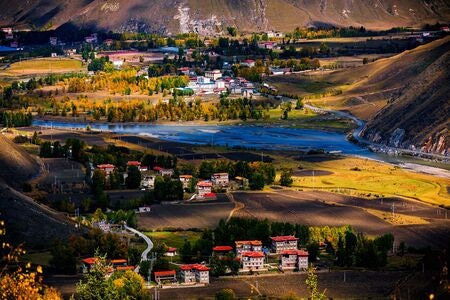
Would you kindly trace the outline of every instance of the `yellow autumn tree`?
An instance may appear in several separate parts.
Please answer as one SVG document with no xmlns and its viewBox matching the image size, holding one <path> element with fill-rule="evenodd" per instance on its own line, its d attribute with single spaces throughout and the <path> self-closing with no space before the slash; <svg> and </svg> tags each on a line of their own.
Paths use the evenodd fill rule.
<svg viewBox="0 0 450 300">
<path fill-rule="evenodd" d="M 42 282 L 42 267 L 38 266 L 34 269 L 29 262 L 23 267 L 19 261 L 19 257 L 26 253 L 22 245 L 15 247 L 5 239 L 6 230 L 4 221 L 0 219 L 0 233 L 1 255 L 0 286 L 0 299 L 14 299 L 23 300 L 27 299 L 34 300 L 52 300 L 63 299 L 56 289 L 45 286 Z"/>
</svg>

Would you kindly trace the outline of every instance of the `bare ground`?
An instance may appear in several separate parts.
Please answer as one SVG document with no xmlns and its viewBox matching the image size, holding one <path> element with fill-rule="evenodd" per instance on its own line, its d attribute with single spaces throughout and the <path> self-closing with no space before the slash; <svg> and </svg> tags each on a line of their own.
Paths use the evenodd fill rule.
<svg viewBox="0 0 450 300">
<path fill-rule="evenodd" d="M 450 237 L 450 220 L 446 219 L 445 210 L 415 202 L 397 199 L 385 199 L 382 205 L 380 200 L 370 200 L 316 191 L 302 192 L 284 189 L 266 193 L 248 193 L 242 192 L 234 193 L 235 200 L 242 203 L 246 206 L 233 214 L 237 217 L 254 217 L 258 218 L 317 226 L 340 226 L 351 225 L 357 230 L 372 236 L 392 232 L 396 239 L 396 243 L 403 241 L 408 245 L 419 247 L 426 246 L 442 247 L 447 245 L 447 241 Z M 395 226 L 366 212 L 363 208 L 370 208 L 385 211 L 391 211 L 393 201 L 395 211 L 402 214 L 418 216 L 426 219 L 430 224 L 418 225 Z"/>
</svg>

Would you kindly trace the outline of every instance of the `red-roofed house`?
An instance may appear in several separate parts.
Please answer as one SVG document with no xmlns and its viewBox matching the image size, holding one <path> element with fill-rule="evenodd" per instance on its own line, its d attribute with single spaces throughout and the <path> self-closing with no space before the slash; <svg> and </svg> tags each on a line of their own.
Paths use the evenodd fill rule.
<svg viewBox="0 0 450 300">
<path fill-rule="evenodd" d="M 172 257 L 177 255 L 177 248 L 171 247 L 169 247 L 167 251 L 166 251 L 164 255 L 170 257 Z"/>
<path fill-rule="evenodd" d="M 199 264 L 193 264 L 189 265 L 181 265 L 180 268 L 180 279 L 182 283 L 192 283 L 196 282 L 201 283 L 209 283 L 209 268 L 203 265 Z"/>
<path fill-rule="evenodd" d="M 241 271 L 248 271 L 263 270 L 264 262 L 264 253 L 262 252 L 256 252 L 253 251 L 249 252 L 243 252 L 241 255 Z"/>
<path fill-rule="evenodd" d="M 175 283 L 177 281 L 176 278 L 176 274 L 175 270 L 169 270 L 167 271 L 156 271 L 154 272 L 155 282 L 158 282 L 156 283 L 161 284 L 165 282 Z"/>
<path fill-rule="evenodd" d="M 215 173 L 211 176 L 211 180 L 214 185 L 224 186 L 228 185 L 229 181 L 229 178 L 228 173 Z"/>
<path fill-rule="evenodd" d="M 90 270 L 97 260 L 98 259 L 94 257 L 90 257 L 82 260 L 82 267 L 83 273 L 89 272 Z"/>
<path fill-rule="evenodd" d="M 261 252 L 262 250 L 262 242 L 258 240 L 255 240 L 251 241 L 235 241 L 236 251 L 236 256 L 240 256 L 243 252 Z"/>
<path fill-rule="evenodd" d="M 280 267 L 283 270 L 295 270 L 293 269 L 302 270 L 306 270 L 308 267 L 308 259 L 309 253 L 305 251 L 301 250 L 286 250 L 281 252 Z"/>
<path fill-rule="evenodd" d="M 189 186 L 191 183 L 193 176 L 191 175 L 181 175 L 180 174 L 179 179 L 182 183 L 184 189 L 190 188 L 189 187 Z"/>
<path fill-rule="evenodd" d="M 297 238 L 293 236 L 277 236 L 275 237 L 271 237 L 272 243 L 271 247 L 273 252 L 278 253 L 280 253 L 285 250 L 297 250 L 297 248 L 298 238 Z"/>
<path fill-rule="evenodd" d="M 212 183 L 208 181 L 201 181 L 197 183 L 197 195 L 200 197 L 205 197 L 205 195 L 210 194 L 212 191 Z"/>
<path fill-rule="evenodd" d="M 114 171 L 115 167 L 113 164 L 100 164 L 96 166 L 98 167 L 97 168 L 103 171 L 108 175 L 112 172 Z"/>
<path fill-rule="evenodd" d="M 141 162 L 137 161 L 128 161 L 127 164 L 128 167 L 133 166 L 137 167 L 141 172 L 149 170 L 147 166 L 143 166 L 142 167 Z"/>
</svg>

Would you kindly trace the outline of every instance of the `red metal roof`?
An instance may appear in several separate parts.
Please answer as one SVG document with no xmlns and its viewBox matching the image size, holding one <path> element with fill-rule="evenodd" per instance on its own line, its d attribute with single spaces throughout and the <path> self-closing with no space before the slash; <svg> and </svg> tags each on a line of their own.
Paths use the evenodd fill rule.
<svg viewBox="0 0 450 300">
<path fill-rule="evenodd" d="M 152 168 L 154 169 L 152 170 L 159 171 L 164 168 L 157 166 L 156 166 Z"/>
<path fill-rule="evenodd" d="M 139 166 L 142 164 L 138 161 L 128 161 L 127 164 L 129 166 Z"/>
<path fill-rule="evenodd" d="M 167 251 L 168 252 L 175 252 L 177 249 L 178 248 L 170 247 L 169 247 Z"/>
<path fill-rule="evenodd" d="M 299 239 L 293 236 L 277 236 L 275 237 L 271 237 L 271 240 L 277 242 L 292 241 L 296 241 Z"/>
<path fill-rule="evenodd" d="M 118 271 L 134 270 L 136 268 L 133 266 L 119 266 L 115 269 Z"/>
<path fill-rule="evenodd" d="M 252 241 L 235 241 L 235 243 L 237 246 L 240 245 L 248 244 L 254 246 L 261 246 L 262 244 L 262 242 L 258 240 L 254 240 Z"/>
<path fill-rule="evenodd" d="M 169 276 L 173 276 L 176 275 L 176 271 L 174 270 L 169 270 L 167 271 L 155 271 L 154 274 L 155 277 Z"/>
<path fill-rule="evenodd" d="M 231 251 L 234 249 L 230 246 L 214 246 L 212 250 L 217 252 L 224 251 Z"/>
<path fill-rule="evenodd" d="M 181 264 L 180 269 L 186 271 L 191 270 L 203 271 L 207 271 L 211 270 L 207 267 L 203 265 L 199 264 L 190 264 L 186 265 L 182 265 Z"/>
<path fill-rule="evenodd" d="M 89 257 L 91 258 L 86 258 L 82 260 L 83 263 L 91 265 L 94 264 L 97 260 L 97 258 L 93 257 Z"/>
<path fill-rule="evenodd" d="M 96 168 L 103 169 L 110 168 L 114 168 L 116 167 L 112 164 L 101 164 L 96 166 L 98 167 Z"/>
<path fill-rule="evenodd" d="M 242 256 L 248 257 L 252 257 L 256 258 L 260 257 L 264 257 L 264 253 L 262 252 L 246 252 L 242 253 Z"/>
<path fill-rule="evenodd" d="M 212 183 L 207 181 L 201 181 L 197 183 L 197 186 L 208 187 L 212 187 Z"/>
<path fill-rule="evenodd" d="M 120 264 L 127 263 L 127 260 L 125 259 L 115 259 L 110 261 L 112 262 L 110 263 L 115 264 Z"/>
<path fill-rule="evenodd" d="M 216 194 L 211 192 L 212 193 L 207 193 L 202 196 L 206 197 L 216 197 Z"/>
<path fill-rule="evenodd" d="M 307 251 L 299 250 L 285 250 L 280 253 L 283 255 L 295 255 L 305 257 L 305 256 L 309 256 L 309 253 Z"/>
</svg>

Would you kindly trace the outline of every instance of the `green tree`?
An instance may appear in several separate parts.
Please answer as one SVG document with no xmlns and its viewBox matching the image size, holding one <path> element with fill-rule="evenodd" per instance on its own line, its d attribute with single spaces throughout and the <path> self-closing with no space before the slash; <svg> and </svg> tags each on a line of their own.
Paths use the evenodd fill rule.
<svg viewBox="0 0 450 300">
<path fill-rule="evenodd" d="M 128 168 L 128 176 L 126 179 L 126 184 L 129 189 L 138 189 L 141 183 L 141 174 L 139 170 L 136 166 L 131 166 L 129 167 Z"/>
<path fill-rule="evenodd" d="M 249 183 L 250 189 L 255 190 L 261 190 L 263 189 L 265 184 L 264 177 L 261 173 L 253 173 L 250 178 Z"/>
<path fill-rule="evenodd" d="M 292 169 L 283 169 L 281 173 L 280 180 L 280 185 L 285 186 L 292 186 L 293 182 L 292 175 Z"/>
<path fill-rule="evenodd" d="M 314 300 L 318 300 L 327 299 L 327 297 L 324 290 L 322 293 L 318 291 L 318 282 L 317 275 L 316 275 L 312 266 L 311 265 L 308 269 L 308 274 L 306 279 L 305 282 L 307 286 L 310 291 L 310 294 L 309 299 Z"/>
<path fill-rule="evenodd" d="M 105 175 L 103 171 L 98 169 L 95 169 L 92 177 L 92 181 L 91 188 L 95 198 L 98 199 L 101 195 L 102 194 L 105 187 Z"/>
<path fill-rule="evenodd" d="M 181 261 L 185 263 L 187 263 L 191 262 L 193 253 L 191 245 L 189 241 L 187 240 L 186 239 L 183 245 L 179 251 Z"/>
<path fill-rule="evenodd" d="M 71 246 L 60 241 L 56 241 L 51 250 L 52 258 L 50 263 L 54 269 L 58 272 L 65 274 L 76 274 L 76 268 L 77 258 L 75 254 L 75 249 L 71 247 Z"/>
<path fill-rule="evenodd" d="M 235 292 L 231 289 L 223 289 L 219 291 L 215 294 L 215 299 L 218 300 L 233 300 L 237 299 Z"/>
</svg>

